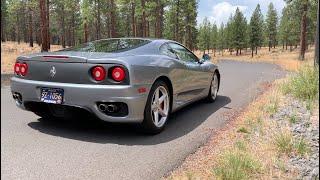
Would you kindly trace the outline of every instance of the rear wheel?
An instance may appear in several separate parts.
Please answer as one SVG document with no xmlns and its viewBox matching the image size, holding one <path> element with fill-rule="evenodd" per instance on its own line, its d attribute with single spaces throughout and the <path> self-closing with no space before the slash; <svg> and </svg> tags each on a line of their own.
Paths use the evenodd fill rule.
<svg viewBox="0 0 320 180">
<path fill-rule="evenodd" d="M 215 72 L 213 76 L 213 78 L 211 82 L 209 93 L 207 97 L 208 102 L 214 102 L 216 100 L 218 92 L 219 86 L 219 81 L 217 73 Z"/>
<path fill-rule="evenodd" d="M 144 130 L 148 133 L 156 134 L 161 132 L 164 128 L 166 123 L 169 118 L 170 108 L 170 92 L 166 84 L 162 81 L 156 81 L 154 85 L 152 87 L 149 94 L 144 113 L 144 120 L 142 124 Z"/>
</svg>

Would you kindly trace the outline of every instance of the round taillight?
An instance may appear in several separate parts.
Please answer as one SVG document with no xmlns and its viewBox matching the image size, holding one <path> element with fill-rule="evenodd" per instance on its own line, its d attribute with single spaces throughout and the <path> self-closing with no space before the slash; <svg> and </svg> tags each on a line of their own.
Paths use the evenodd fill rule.
<svg viewBox="0 0 320 180">
<path fill-rule="evenodd" d="M 124 80 L 125 78 L 125 72 L 124 68 L 120 67 L 117 67 L 113 68 L 112 72 L 112 76 L 113 80 L 117 81 L 119 82 Z"/>
<path fill-rule="evenodd" d="M 92 69 L 91 74 L 94 80 L 99 81 L 101 81 L 105 79 L 106 73 L 105 69 L 101 66 L 96 66 Z"/>
<path fill-rule="evenodd" d="M 21 64 L 17 62 L 16 62 L 14 66 L 14 71 L 18 76 L 20 73 L 20 66 Z"/>
<path fill-rule="evenodd" d="M 20 65 L 20 73 L 23 77 L 24 76 L 27 74 L 28 69 L 28 65 L 25 63 L 21 64 Z"/>
</svg>

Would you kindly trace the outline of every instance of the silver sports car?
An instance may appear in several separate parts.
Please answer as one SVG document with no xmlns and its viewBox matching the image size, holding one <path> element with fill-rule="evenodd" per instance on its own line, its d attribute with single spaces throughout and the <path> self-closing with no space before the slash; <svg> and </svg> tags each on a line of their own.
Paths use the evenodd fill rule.
<svg viewBox="0 0 320 180">
<path fill-rule="evenodd" d="M 18 57 L 14 67 L 14 76 L 11 80 L 11 88 L 14 99 L 18 107 L 33 112 L 41 117 L 50 118 L 57 118 L 72 117 L 80 111 L 89 112 L 102 120 L 110 122 L 129 122 L 140 123 L 145 130 L 151 133 L 159 133 L 164 127 L 171 113 L 188 104 L 205 97 L 209 102 L 214 102 L 217 97 L 220 81 L 220 74 L 217 66 L 206 60 L 209 58 L 200 59 L 184 46 L 174 41 L 161 39 L 133 38 L 113 38 L 95 41 L 54 52 L 39 53 Z"/>
</svg>

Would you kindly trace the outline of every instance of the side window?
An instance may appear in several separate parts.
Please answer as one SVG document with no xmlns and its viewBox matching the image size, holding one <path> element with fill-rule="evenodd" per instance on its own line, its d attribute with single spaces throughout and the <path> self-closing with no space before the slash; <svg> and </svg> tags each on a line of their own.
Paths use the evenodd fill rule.
<svg viewBox="0 0 320 180">
<path fill-rule="evenodd" d="M 182 46 L 178 44 L 174 43 L 170 43 L 169 45 L 173 50 L 180 60 L 187 62 L 194 62 L 192 63 L 198 62 L 198 58 L 192 53 L 188 50 Z"/>
<path fill-rule="evenodd" d="M 166 44 L 165 44 L 161 46 L 160 49 L 160 53 L 168 56 L 172 58 L 178 59 L 177 55 L 176 55 L 170 47 Z"/>
</svg>

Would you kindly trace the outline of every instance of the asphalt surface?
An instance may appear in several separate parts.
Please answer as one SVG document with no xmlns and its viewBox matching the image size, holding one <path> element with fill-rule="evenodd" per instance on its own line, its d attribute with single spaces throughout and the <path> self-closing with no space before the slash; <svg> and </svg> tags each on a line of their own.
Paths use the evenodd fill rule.
<svg viewBox="0 0 320 180">
<path fill-rule="evenodd" d="M 263 89 L 263 84 L 285 75 L 285 72 L 281 70 L 275 65 L 259 63 L 244 63 L 232 61 L 225 61 L 219 64 L 222 79 L 219 95 L 216 102 L 211 104 L 200 101 L 188 106 L 172 115 L 166 129 L 160 135 L 150 136 L 141 134 L 135 126 L 130 125 L 101 123 L 92 119 L 65 121 L 50 121 L 42 119 L 32 113 L 18 109 L 13 100 L 8 86 L 2 86 L 1 91 L 1 178 L 6 179 L 132 179 L 159 179 L 181 164 L 188 154 L 193 153 L 200 146 L 205 143 L 212 132 L 225 126 L 231 119 L 232 115 L 242 109 L 258 95 Z"/>
</svg>

